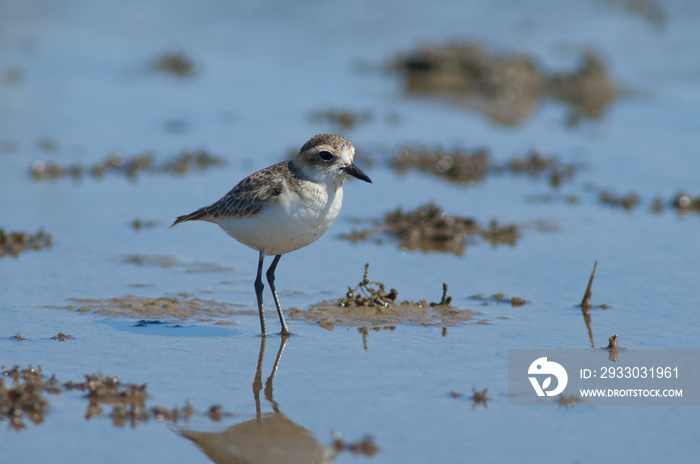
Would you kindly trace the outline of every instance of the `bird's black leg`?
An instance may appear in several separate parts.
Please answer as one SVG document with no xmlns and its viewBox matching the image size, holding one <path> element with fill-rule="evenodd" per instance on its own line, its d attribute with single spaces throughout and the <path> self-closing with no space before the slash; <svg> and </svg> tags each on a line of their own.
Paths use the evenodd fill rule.
<svg viewBox="0 0 700 464">
<path fill-rule="evenodd" d="M 258 305 L 261 326 L 262 336 L 267 336 L 264 314 L 263 299 L 263 295 L 264 285 L 262 281 L 262 275 L 263 263 L 265 255 L 263 251 L 260 250 L 258 267 L 257 272 L 257 276 L 254 284 Z M 269 275 L 268 280 L 269 282 Z"/>
<path fill-rule="evenodd" d="M 285 321 L 274 283 L 275 278 L 274 274 L 278 263 L 282 255 L 276 255 L 268 270 L 266 274 L 268 283 L 269 283 L 273 296 L 276 307 L 279 317 L 282 328 L 282 334 L 286 335 L 290 334 L 289 330 Z"/>
</svg>

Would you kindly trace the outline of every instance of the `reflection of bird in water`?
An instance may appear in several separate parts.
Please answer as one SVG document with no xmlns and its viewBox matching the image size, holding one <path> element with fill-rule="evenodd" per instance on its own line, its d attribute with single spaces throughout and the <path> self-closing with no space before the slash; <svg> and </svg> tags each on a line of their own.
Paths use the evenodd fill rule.
<svg viewBox="0 0 700 464">
<path fill-rule="evenodd" d="M 262 381 L 262 368 L 265 349 L 266 337 L 261 337 L 261 343 L 253 389 L 256 405 L 256 419 L 237 424 L 219 433 L 210 433 L 185 430 L 178 431 L 181 435 L 195 443 L 214 463 L 221 464 L 302 464 L 332 464 L 335 453 L 331 447 L 322 447 L 311 432 L 292 421 L 279 411 L 278 404 L 274 401 L 272 382 L 278 367 L 282 353 L 289 337 L 283 335 L 272 371 L 265 384 L 264 393 L 275 412 L 261 414 L 260 392 L 263 388 Z"/>
<path fill-rule="evenodd" d="M 288 463 L 321 464 L 332 463 L 332 451 L 323 449 L 309 431 L 298 425 L 282 414 L 274 413 L 268 413 L 257 419 L 241 423 L 231 427 L 219 433 L 210 433 L 190 431 L 182 431 L 181 434 L 195 443 L 215 464 L 275 464 Z"/>
</svg>

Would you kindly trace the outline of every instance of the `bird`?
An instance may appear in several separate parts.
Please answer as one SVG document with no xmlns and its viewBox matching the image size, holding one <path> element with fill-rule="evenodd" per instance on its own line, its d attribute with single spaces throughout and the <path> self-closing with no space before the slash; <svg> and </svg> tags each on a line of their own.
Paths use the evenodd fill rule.
<svg viewBox="0 0 700 464">
<path fill-rule="evenodd" d="M 266 275 L 280 321 L 282 335 L 290 335 L 289 330 L 283 315 L 275 285 L 275 272 L 281 256 L 309 245 L 322 236 L 335 220 L 342 206 L 344 181 L 350 176 L 372 184 L 371 179 L 354 164 L 355 148 L 349 140 L 337 134 L 319 134 L 307 140 L 293 159 L 278 163 L 256 172 L 242 180 L 218 201 L 176 218 L 170 227 L 188 221 L 199 220 L 215 223 L 232 238 L 258 252 L 258 264 L 254 286 L 263 337 L 267 335 L 263 302 L 264 285 L 262 281 L 263 262 L 266 256 L 274 256 Z"/>
</svg>

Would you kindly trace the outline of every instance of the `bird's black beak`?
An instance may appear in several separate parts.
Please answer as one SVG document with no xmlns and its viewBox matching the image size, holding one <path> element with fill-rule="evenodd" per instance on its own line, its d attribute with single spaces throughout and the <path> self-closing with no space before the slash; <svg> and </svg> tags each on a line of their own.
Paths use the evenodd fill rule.
<svg viewBox="0 0 700 464">
<path fill-rule="evenodd" d="M 362 180 L 369 183 L 372 183 L 371 179 L 361 170 L 352 162 L 351 164 L 342 168 L 346 173 L 352 176 Z"/>
</svg>

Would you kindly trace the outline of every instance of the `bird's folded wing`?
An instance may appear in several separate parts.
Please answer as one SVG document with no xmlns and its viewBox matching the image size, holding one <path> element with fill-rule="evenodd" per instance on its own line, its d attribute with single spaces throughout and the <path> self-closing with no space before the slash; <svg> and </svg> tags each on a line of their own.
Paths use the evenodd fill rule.
<svg viewBox="0 0 700 464">
<path fill-rule="evenodd" d="M 265 203 L 282 192 L 285 176 L 280 175 L 281 171 L 288 170 L 287 162 L 283 162 L 269 167 L 255 173 L 246 178 L 238 184 L 234 188 L 218 201 L 207 208 L 207 213 L 214 218 L 241 218 L 251 216 L 258 212 Z"/>
</svg>

